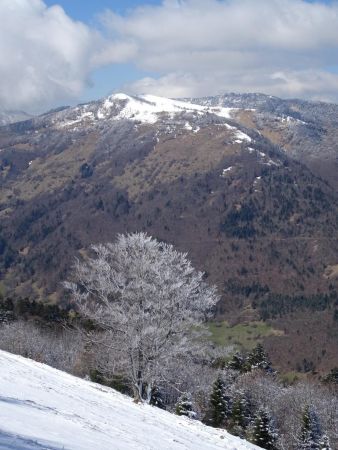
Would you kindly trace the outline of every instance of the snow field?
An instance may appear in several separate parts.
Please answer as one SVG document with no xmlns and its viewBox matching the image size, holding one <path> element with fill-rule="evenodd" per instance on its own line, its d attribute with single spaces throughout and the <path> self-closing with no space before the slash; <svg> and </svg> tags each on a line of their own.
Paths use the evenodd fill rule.
<svg viewBox="0 0 338 450">
<path fill-rule="evenodd" d="M 57 450 L 61 449 L 70 450 L 140 450 L 211 449 L 246 450 L 258 448 L 252 444 L 230 435 L 226 431 L 205 426 L 200 422 L 177 416 L 148 405 L 136 404 L 129 398 L 109 388 L 81 379 L 28 359 L 0 351 L 0 449 Z"/>
</svg>

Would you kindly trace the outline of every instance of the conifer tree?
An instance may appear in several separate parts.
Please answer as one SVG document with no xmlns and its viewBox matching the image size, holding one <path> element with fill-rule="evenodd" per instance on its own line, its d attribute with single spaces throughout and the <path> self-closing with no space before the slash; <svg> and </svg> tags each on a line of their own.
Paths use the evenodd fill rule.
<svg viewBox="0 0 338 450">
<path fill-rule="evenodd" d="M 228 431 L 237 436 L 244 437 L 245 435 L 245 430 L 248 425 L 250 421 L 250 405 L 244 393 L 239 392 L 236 397 L 233 403 L 230 417 Z"/>
<path fill-rule="evenodd" d="M 338 367 L 334 367 L 330 372 L 324 379 L 325 382 L 335 383 L 338 384 Z"/>
<path fill-rule="evenodd" d="M 257 368 L 259 368 L 267 371 L 271 371 L 271 364 L 262 344 L 258 343 L 256 347 L 250 352 L 247 358 L 247 365 L 249 366 L 250 370 Z"/>
<path fill-rule="evenodd" d="M 151 396 L 149 404 L 153 406 L 155 406 L 161 409 L 166 409 L 164 402 L 163 396 L 161 390 L 156 386 L 152 387 Z"/>
<path fill-rule="evenodd" d="M 331 448 L 328 436 L 324 435 L 320 441 L 320 449 L 323 450 L 332 450 L 332 448 Z"/>
<path fill-rule="evenodd" d="M 229 413 L 229 404 L 230 398 L 226 395 L 225 390 L 225 384 L 220 375 L 219 375 L 214 383 L 213 388 L 210 399 L 211 413 L 211 417 L 210 422 L 212 426 L 216 427 L 220 427 L 225 421 Z"/>
<path fill-rule="evenodd" d="M 176 404 L 175 411 L 177 415 L 182 416 L 186 416 L 190 418 L 195 418 L 197 413 L 193 410 L 193 406 L 191 398 L 191 394 L 187 393 L 184 393 L 178 400 Z"/>
<path fill-rule="evenodd" d="M 318 417 L 313 408 L 308 405 L 304 408 L 302 419 L 301 433 L 300 438 L 299 449 L 304 450 L 319 450 L 322 448 L 320 443 L 322 438 L 322 434 L 320 426 Z"/>
<path fill-rule="evenodd" d="M 266 410 L 260 409 L 255 417 L 253 428 L 253 433 L 252 442 L 260 447 L 265 449 L 272 450 L 276 449 L 277 434 L 275 431 L 270 414 Z"/>
<path fill-rule="evenodd" d="M 248 371 L 248 367 L 244 358 L 241 354 L 237 352 L 233 355 L 232 359 L 228 362 L 227 367 L 228 368 L 234 370 L 236 370 L 242 373 L 244 373 Z"/>
</svg>

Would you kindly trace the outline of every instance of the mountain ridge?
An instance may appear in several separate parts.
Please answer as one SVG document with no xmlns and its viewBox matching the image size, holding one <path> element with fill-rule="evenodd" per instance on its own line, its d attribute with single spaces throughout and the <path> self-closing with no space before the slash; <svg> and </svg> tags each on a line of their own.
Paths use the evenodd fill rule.
<svg viewBox="0 0 338 450">
<path fill-rule="evenodd" d="M 217 313 L 218 319 L 229 318 L 232 324 L 242 320 L 272 320 L 274 326 L 293 336 L 290 315 L 296 315 L 302 323 L 312 307 L 334 331 L 335 297 L 338 287 L 336 273 L 338 246 L 336 235 L 338 220 L 338 187 L 335 175 L 337 148 L 328 144 L 338 131 L 333 118 L 327 121 L 322 113 L 323 125 L 307 124 L 301 109 L 298 118 L 270 112 L 271 107 L 262 105 L 259 112 L 243 97 L 243 108 L 235 108 L 233 102 L 206 106 L 153 97 L 139 98 L 116 94 L 100 101 L 65 109 L 29 120 L 0 128 L 0 255 L 1 279 L 9 295 L 22 295 L 67 303 L 59 283 L 66 278 L 73 258 L 96 242 L 113 240 L 116 233 L 144 231 L 187 252 L 197 268 L 207 272 L 208 281 L 217 284 L 222 297 Z M 288 339 L 280 336 L 273 339 L 272 358 L 279 352 L 287 353 Z M 283 371 L 301 364 L 301 348 L 296 355 L 284 356 Z M 327 361 L 321 356 L 322 348 L 317 348 L 317 365 L 324 370 L 336 359 L 332 355 Z M 292 311 L 284 305 L 293 300 L 299 306 Z M 279 99 L 269 97 L 279 112 L 285 105 L 278 108 Z M 327 330 L 327 342 L 335 342 L 334 335 Z M 276 313 L 275 297 L 279 299 L 280 311 Z M 326 333 L 318 322 L 318 334 Z M 307 340 L 310 332 L 305 326 L 304 331 Z M 274 305 L 273 315 L 267 304 Z M 330 105 L 327 117 L 333 114 Z"/>
<path fill-rule="evenodd" d="M 4 126 L 9 124 L 18 122 L 28 120 L 33 116 L 27 113 L 22 111 L 18 111 L 0 110 L 0 126 Z"/>
</svg>

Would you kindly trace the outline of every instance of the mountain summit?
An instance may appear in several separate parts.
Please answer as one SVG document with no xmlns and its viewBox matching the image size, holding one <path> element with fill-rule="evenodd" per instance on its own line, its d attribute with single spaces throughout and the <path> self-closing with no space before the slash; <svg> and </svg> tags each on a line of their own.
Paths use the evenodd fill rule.
<svg viewBox="0 0 338 450">
<path fill-rule="evenodd" d="M 175 100 L 148 95 L 136 96 L 115 94 L 102 100 L 50 112 L 28 120 L 0 127 L 0 265 L 2 284 L 8 294 L 57 301 L 65 299 L 60 282 L 66 278 L 73 259 L 79 252 L 85 252 L 92 243 L 112 241 L 117 233 L 143 231 L 188 253 L 194 265 L 205 272 L 210 282 L 217 284 L 222 297 L 216 316 L 234 322 L 266 320 L 277 330 L 266 342 L 270 354 L 285 371 L 302 367 L 303 361 L 313 357 L 313 347 L 308 344 L 316 335 L 330 343 L 326 349 L 315 349 L 317 365 L 324 370 L 337 364 L 338 344 L 329 330 L 335 326 L 334 311 L 338 295 L 337 259 L 338 193 L 337 169 L 338 105 L 296 100 L 284 100 L 260 94 L 227 94 L 199 99 Z M 300 339 L 293 324 L 296 319 L 303 334 Z M 293 353 L 289 355 L 288 348 L 296 343 Z M 309 320 L 312 325 L 303 328 Z"/>
</svg>

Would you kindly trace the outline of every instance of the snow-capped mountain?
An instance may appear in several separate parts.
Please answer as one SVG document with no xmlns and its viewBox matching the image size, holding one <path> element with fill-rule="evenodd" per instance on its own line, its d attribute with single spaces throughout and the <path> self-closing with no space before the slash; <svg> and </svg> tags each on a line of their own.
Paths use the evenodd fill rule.
<svg viewBox="0 0 338 450">
<path fill-rule="evenodd" d="M 332 183 L 336 184 L 338 179 L 336 175 L 337 163 L 338 117 L 338 105 L 317 101 L 306 101 L 298 99 L 281 99 L 274 96 L 255 93 L 242 94 L 229 93 L 216 96 L 186 99 L 187 101 L 204 106 L 226 108 L 237 108 L 232 115 L 235 120 L 254 128 L 286 151 L 294 158 L 307 163 L 310 167 L 320 171 L 323 178 L 329 178 Z M 244 110 L 249 111 L 245 118 L 242 112 Z"/>
<path fill-rule="evenodd" d="M 112 126 L 112 122 L 130 121 L 136 125 L 153 125 L 159 127 L 159 133 L 166 133 L 179 130 L 187 130 L 197 133 L 202 126 L 206 126 L 212 122 L 221 124 L 233 130 L 235 138 L 251 140 L 248 136 L 244 135 L 239 129 L 230 124 L 232 115 L 237 109 L 217 106 L 201 105 L 189 102 L 150 95 L 144 95 L 132 96 L 121 93 L 116 93 L 102 100 L 82 105 L 72 108 L 67 108 L 57 113 L 42 115 L 34 121 L 35 126 L 47 125 L 70 132 L 76 132 L 84 128 L 89 129 L 100 129 Z"/>
<path fill-rule="evenodd" d="M 77 378 L 34 361 L 0 351 L 0 448 L 10 450 L 62 450 L 112 450 L 183 450 L 204 449 L 244 450 L 259 449 L 254 445 L 230 435 L 226 431 L 205 426 L 197 421 L 177 416 L 148 405 L 137 405 L 131 399 L 109 388 Z"/>
<path fill-rule="evenodd" d="M 221 117 L 230 118 L 231 108 L 227 108 L 215 106 L 206 106 L 151 95 L 130 96 L 122 93 L 116 93 L 100 101 L 78 106 L 65 111 L 59 116 L 61 119 L 61 126 L 70 126 L 81 123 L 82 121 L 93 122 L 100 120 L 131 120 L 135 122 L 153 124 L 162 119 L 172 119 L 181 114 L 190 114 L 194 117 L 201 117 L 207 114 L 214 114 Z"/>
<path fill-rule="evenodd" d="M 104 118 L 110 115 L 110 111 L 115 108 L 117 103 L 120 103 L 120 108 L 117 115 L 115 116 L 115 120 L 128 119 L 145 123 L 156 123 L 162 115 L 169 115 L 172 119 L 176 114 L 185 113 L 191 113 L 200 116 L 207 114 L 215 114 L 221 117 L 230 118 L 231 108 L 202 106 L 197 104 L 150 95 L 141 95 L 132 97 L 125 94 L 119 93 L 109 97 L 104 101 L 97 114 L 99 118 Z"/>
<path fill-rule="evenodd" d="M 148 95 L 132 96 L 119 93 L 103 99 L 74 107 L 64 107 L 25 121 L 0 128 L 0 272 L 8 293 L 36 298 L 62 298 L 60 284 L 78 251 L 98 242 L 113 240 L 116 233 L 131 231 L 144 231 L 187 252 L 197 268 L 208 272 L 210 281 L 218 285 L 223 296 L 219 314 L 226 318 L 248 317 L 252 320 L 271 318 L 276 321 L 282 307 L 286 321 L 276 327 L 285 329 L 290 341 L 283 336 L 272 336 L 270 354 L 276 367 L 281 364 L 285 370 L 293 370 L 314 357 L 319 365 L 337 364 L 338 344 L 328 329 L 338 288 L 337 267 L 338 242 L 335 236 L 338 224 L 338 136 L 338 105 L 280 99 L 260 94 L 229 94 L 201 99 L 175 100 Z M 298 314 L 301 323 L 311 306 L 321 315 L 313 327 L 302 329 L 302 345 L 288 314 Z M 317 331 L 321 339 L 324 334 L 332 351 L 331 360 L 322 358 L 322 349 L 309 346 Z M 290 342 L 299 344 L 291 355 L 287 351 Z"/>
</svg>

